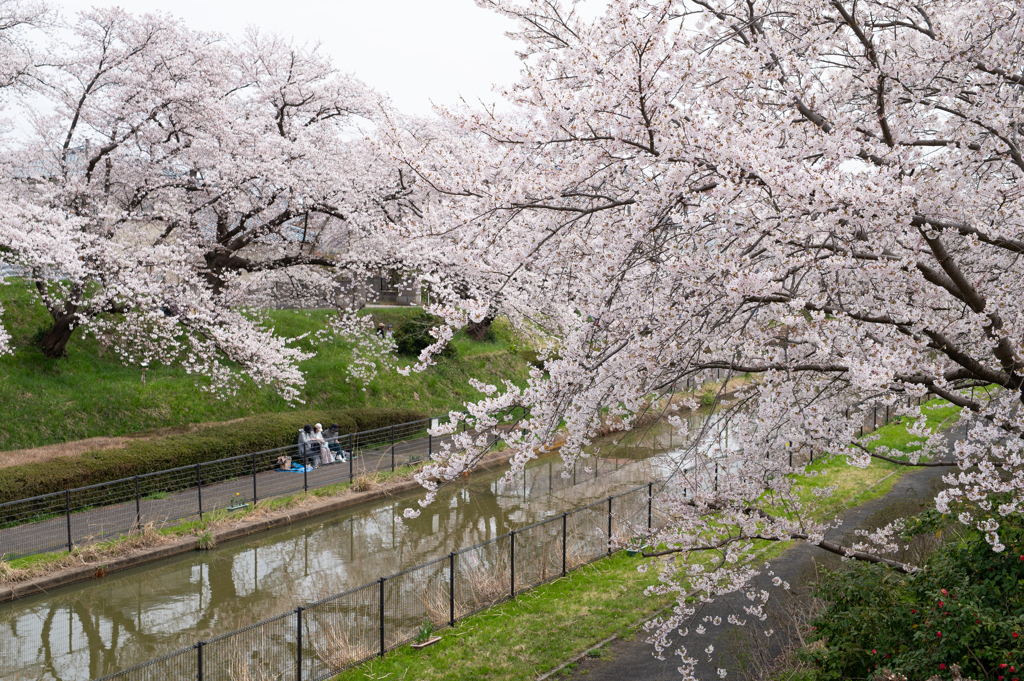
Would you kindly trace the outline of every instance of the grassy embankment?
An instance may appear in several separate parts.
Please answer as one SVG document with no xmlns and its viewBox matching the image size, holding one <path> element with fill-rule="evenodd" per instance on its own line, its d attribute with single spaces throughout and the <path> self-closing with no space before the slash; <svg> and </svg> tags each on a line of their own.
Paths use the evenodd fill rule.
<svg viewBox="0 0 1024 681">
<path fill-rule="evenodd" d="M 4 418 L 0 428 L 0 452 L 102 436 L 118 436 L 288 410 L 293 408 L 273 392 L 244 381 L 236 395 L 223 401 L 199 389 L 194 378 L 175 366 L 150 366 L 143 385 L 141 368 L 123 366 L 109 344 L 76 330 L 64 359 L 47 360 L 32 342 L 49 324 L 48 315 L 36 296 L 30 294 L 22 283 L 16 280 L 0 288 L 4 324 L 11 336 L 15 353 L 0 358 L 0 398 Z M 307 380 L 301 396 L 306 408 L 406 407 L 439 414 L 480 396 L 466 381 L 471 375 L 485 381 L 525 381 L 529 365 L 515 350 L 511 332 L 498 320 L 492 342 L 474 342 L 461 333 L 452 341 L 458 352 L 458 359 L 442 359 L 428 371 L 405 378 L 393 372 L 378 375 L 365 390 L 359 381 L 346 381 L 350 350 L 344 342 L 329 342 L 316 347 L 317 356 L 301 365 Z M 309 333 L 294 346 L 313 350 L 313 336 L 329 313 L 325 311 L 277 310 L 262 313 L 277 333 L 291 339 Z M 420 310 L 416 308 L 367 309 L 376 321 L 395 324 Z"/>
<path fill-rule="evenodd" d="M 336 681 L 357 681 L 375 679 L 419 679 L 438 681 L 472 678 L 516 681 L 533 679 L 612 635 L 629 636 L 636 632 L 636 625 L 671 604 L 668 596 L 643 596 L 643 589 L 657 583 L 655 559 L 647 559 L 652 567 L 645 573 L 636 571 L 640 560 L 619 553 L 457 623 L 453 629 L 442 631 L 442 642 L 419 652 L 406 646 L 336 676 Z M 877 460 L 862 470 L 835 459 L 812 464 L 809 469 L 820 472 L 817 477 L 809 478 L 800 495 L 809 501 L 817 488 L 836 484 L 836 492 L 819 509 L 823 518 L 884 495 L 901 474 L 913 469 Z M 884 446 L 907 453 L 920 447 L 902 424 L 894 422 L 875 431 L 876 439 L 868 445 L 869 449 Z M 934 399 L 923 407 L 930 429 L 947 428 L 959 413 L 959 408 Z M 785 550 L 790 543 L 762 544 L 759 560 L 770 559 Z M 696 555 L 690 561 L 707 561 L 707 556 Z M 570 673 L 575 664 L 564 671 Z"/>
</svg>

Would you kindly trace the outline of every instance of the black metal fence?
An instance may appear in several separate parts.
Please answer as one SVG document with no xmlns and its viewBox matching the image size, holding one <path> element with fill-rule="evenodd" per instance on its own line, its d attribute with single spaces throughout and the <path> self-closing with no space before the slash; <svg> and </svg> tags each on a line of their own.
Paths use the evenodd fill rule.
<svg viewBox="0 0 1024 681">
<path fill-rule="evenodd" d="M 133 532 L 150 523 L 157 527 L 194 518 L 200 519 L 216 509 L 239 508 L 266 499 L 351 481 L 359 475 L 388 471 L 429 458 L 435 449 L 451 439 L 430 436 L 427 429 L 434 423 L 446 423 L 447 416 L 339 436 L 338 443 L 347 460 L 312 469 L 312 452 L 302 451 L 298 445 L 240 455 L 0 504 L 0 558 L 15 558 L 40 553 L 65 550 Z M 287 456 L 304 466 L 301 472 L 278 471 L 278 457 Z"/>
<path fill-rule="evenodd" d="M 630 490 L 366 584 L 167 655 L 103 677 L 102 681 L 155 681 L 159 680 L 240 681 L 275 678 L 284 681 L 314 681 L 329 678 L 343 670 L 413 641 L 419 628 L 429 621 L 436 629 L 452 626 L 461 619 L 610 554 L 622 543 L 661 520 L 654 505 L 655 482 Z"/>
</svg>

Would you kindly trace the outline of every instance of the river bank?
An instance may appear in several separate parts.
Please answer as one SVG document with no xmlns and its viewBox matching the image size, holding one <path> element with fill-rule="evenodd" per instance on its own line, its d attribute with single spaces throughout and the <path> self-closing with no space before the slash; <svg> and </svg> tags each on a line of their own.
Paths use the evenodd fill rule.
<svg viewBox="0 0 1024 681">
<path fill-rule="evenodd" d="M 423 624 L 423 609 L 432 604 L 429 594 L 448 583 L 447 577 L 435 583 L 451 551 L 458 551 L 455 611 L 459 618 L 475 609 L 474 600 L 489 594 L 490 583 L 508 593 L 508 532 L 523 530 L 516 542 L 516 585 L 529 585 L 546 563 L 531 551 L 548 537 L 546 531 L 524 529 L 546 520 L 545 528 L 562 530 L 562 512 L 569 512 L 569 567 L 606 553 L 607 497 L 642 486 L 633 496 L 639 500 L 646 522 L 646 484 L 659 462 L 603 458 L 592 460 L 590 468 L 562 478 L 560 457 L 548 456 L 531 463 L 524 472 L 503 480 L 504 467 L 476 473 L 440 490 L 438 500 L 416 519 L 396 520 L 405 508 L 418 508 L 419 489 L 224 542 L 211 551 L 193 551 L 0 605 L 0 678 L 64 679 L 95 678 L 185 649 L 181 659 L 194 664 L 186 649 L 197 641 L 210 641 L 269 618 L 274 622 L 299 606 L 332 619 L 331 631 L 361 635 L 377 632 L 379 578 L 386 577 L 388 646 L 399 633 Z M 287 654 L 273 637 L 266 640 L 261 656 L 268 660 Z M 373 621 L 366 630 L 331 608 L 354 608 L 350 616 Z M 615 502 L 616 522 L 635 505 Z M 245 633 L 217 650 L 248 645 Z M 225 656 L 204 650 L 208 663 Z M 185 676 L 167 669 L 164 678 Z M 572 512 L 597 502 L 591 511 Z"/>
<path fill-rule="evenodd" d="M 233 513 L 211 514 L 208 521 L 185 523 L 162 532 L 149 528 L 121 539 L 59 556 L 50 553 L 51 561 L 36 556 L 30 567 L 22 568 L 0 565 L 0 603 L 51 590 L 192 551 L 200 550 L 318 516 L 329 514 L 423 488 L 412 477 L 417 467 L 396 470 L 397 475 L 378 483 L 368 476 L 331 488 L 269 500 L 246 510 Z M 490 471 L 508 464 L 510 454 L 499 451 L 483 457 L 473 473 Z M 561 443 L 557 443 L 543 455 L 547 456 L 556 452 Z M 185 536 L 177 536 L 176 530 L 189 533 Z M 360 490 L 361 485 L 372 486 L 372 489 Z"/>
</svg>

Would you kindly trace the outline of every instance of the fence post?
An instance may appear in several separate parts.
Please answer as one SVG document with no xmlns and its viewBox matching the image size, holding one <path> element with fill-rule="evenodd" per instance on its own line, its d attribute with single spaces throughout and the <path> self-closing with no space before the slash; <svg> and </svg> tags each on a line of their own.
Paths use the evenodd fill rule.
<svg viewBox="0 0 1024 681">
<path fill-rule="evenodd" d="M 253 507 L 255 508 L 257 501 L 257 472 L 256 453 L 252 453 L 252 470 L 253 492 Z"/>
<path fill-rule="evenodd" d="M 511 586 L 510 594 L 513 599 L 515 595 L 515 530 L 510 531 L 510 588 Z"/>
<path fill-rule="evenodd" d="M 198 501 L 199 514 L 201 521 L 203 517 L 203 512 L 201 492 L 201 464 L 197 463 L 196 466 L 197 493 Z"/>
<path fill-rule="evenodd" d="M 197 677 L 198 681 L 203 681 L 204 676 L 203 671 L 203 647 L 205 643 L 204 641 L 200 641 L 196 644 L 197 652 Z"/>
<path fill-rule="evenodd" d="M 349 482 L 351 483 L 354 477 L 353 472 L 355 454 L 354 441 L 353 446 L 350 450 L 348 459 L 349 467 Z"/>
<path fill-rule="evenodd" d="M 432 434 L 431 434 L 428 429 L 428 459 L 432 459 Z"/>
<path fill-rule="evenodd" d="M 395 469 L 395 428 L 393 424 L 391 427 L 391 467 L 393 473 Z"/>
<path fill-rule="evenodd" d="M 612 549 L 612 503 L 613 497 L 610 496 L 608 499 L 608 544 L 607 551 L 610 556 Z"/>
<path fill-rule="evenodd" d="M 296 610 L 297 620 L 297 658 L 296 681 L 302 681 L 302 647 L 303 643 L 302 638 L 302 617 L 303 607 L 299 606 Z"/>
<path fill-rule="evenodd" d="M 567 552 L 567 517 L 568 513 L 564 512 L 562 515 L 562 569 L 562 577 L 567 574 L 566 556 Z"/>
<path fill-rule="evenodd" d="M 135 490 L 136 512 L 136 529 L 141 529 L 141 514 L 140 491 L 139 475 L 135 475 Z"/>
<path fill-rule="evenodd" d="M 71 524 L 70 489 L 65 489 L 66 513 L 67 539 L 68 552 L 71 553 L 73 548 Z"/>
<path fill-rule="evenodd" d="M 455 601 L 454 597 L 455 579 L 454 575 L 455 565 L 455 553 L 451 552 L 449 556 L 450 562 L 449 569 L 450 573 L 449 578 L 449 602 L 450 612 L 449 625 L 454 627 L 455 621 Z"/>
<path fill-rule="evenodd" d="M 653 485 L 653 481 L 648 483 L 648 530 L 652 530 L 652 519 Z"/>
<path fill-rule="evenodd" d="M 310 458 L 307 450 L 304 457 L 303 464 L 303 474 L 304 492 L 308 492 L 308 471 Z"/>
<path fill-rule="evenodd" d="M 379 653 L 380 657 L 383 657 L 385 652 L 385 635 L 384 616 L 385 590 L 384 588 L 385 578 L 381 577 L 379 580 L 379 626 L 380 646 Z"/>
</svg>

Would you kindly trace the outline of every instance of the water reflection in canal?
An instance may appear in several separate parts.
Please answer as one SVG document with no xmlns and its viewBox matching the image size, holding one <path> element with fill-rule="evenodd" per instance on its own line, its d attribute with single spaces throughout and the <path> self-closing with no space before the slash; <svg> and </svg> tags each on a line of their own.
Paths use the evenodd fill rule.
<svg viewBox="0 0 1024 681">
<path fill-rule="evenodd" d="M 656 428 L 625 438 L 617 448 L 606 444 L 600 456 L 580 466 L 568 480 L 561 476 L 561 460 L 555 456 L 534 462 L 510 483 L 500 482 L 501 472 L 481 474 L 440 491 L 437 501 L 415 519 L 397 523 L 394 517 L 420 496 L 413 493 L 262 534 L 256 539 L 239 540 L 206 552 L 195 552 L 0 606 L 0 679 L 88 679 L 126 668 L 326 596 L 337 593 L 569 510 L 666 475 L 670 461 L 662 455 L 673 447 L 666 428 Z"/>
</svg>

